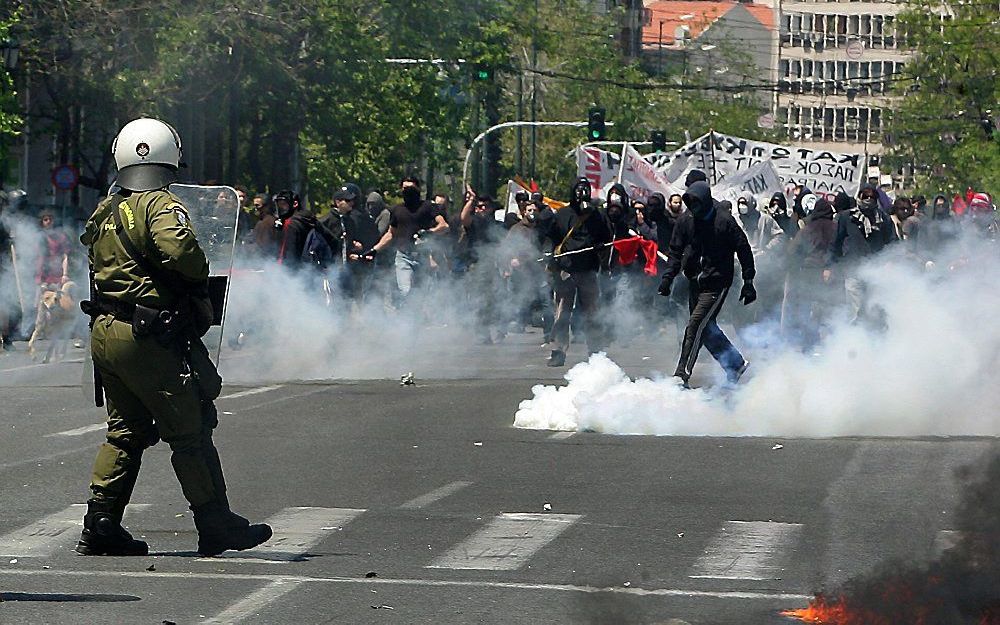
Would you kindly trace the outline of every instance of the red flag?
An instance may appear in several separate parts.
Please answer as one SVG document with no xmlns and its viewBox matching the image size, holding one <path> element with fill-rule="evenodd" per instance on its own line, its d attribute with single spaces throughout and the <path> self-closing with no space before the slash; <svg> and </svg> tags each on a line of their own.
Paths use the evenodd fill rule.
<svg viewBox="0 0 1000 625">
<path fill-rule="evenodd" d="M 613 242 L 614 247 L 618 254 L 618 259 L 621 265 L 629 265 L 636 260 L 640 248 L 645 258 L 645 264 L 643 270 L 647 275 L 653 276 L 657 276 L 657 255 L 658 247 L 655 241 L 647 240 L 640 237 L 633 237 L 629 238 L 617 240 Z"/>
<path fill-rule="evenodd" d="M 953 198 L 952 203 L 952 210 L 954 214 L 959 216 L 963 215 L 966 211 L 968 205 L 966 200 L 960 195 L 956 194 Z"/>
</svg>

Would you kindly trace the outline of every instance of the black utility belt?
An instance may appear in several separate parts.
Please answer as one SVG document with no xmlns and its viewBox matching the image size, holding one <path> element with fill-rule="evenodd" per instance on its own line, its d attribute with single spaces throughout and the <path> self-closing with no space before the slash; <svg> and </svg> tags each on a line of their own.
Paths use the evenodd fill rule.
<svg viewBox="0 0 1000 625">
<path fill-rule="evenodd" d="M 172 310 L 161 310 L 137 304 L 107 299 L 100 299 L 95 301 L 81 301 L 81 307 L 85 313 L 93 317 L 102 314 L 107 314 L 122 322 L 129 323 L 133 329 L 133 335 L 137 337 L 153 336 L 159 339 L 171 340 L 182 326 L 183 316 Z"/>
</svg>

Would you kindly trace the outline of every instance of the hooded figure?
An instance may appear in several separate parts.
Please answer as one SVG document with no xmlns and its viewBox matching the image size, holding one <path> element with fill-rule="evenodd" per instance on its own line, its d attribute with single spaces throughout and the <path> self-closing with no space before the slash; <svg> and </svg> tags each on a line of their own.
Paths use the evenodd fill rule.
<svg viewBox="0 0 1000 625">
<path fill-rule="evenodd" d="M 745 306 L 756 300 L 756 291 L 753 284 L 755 273 L 753 253 L 746 235 L 730 212 L 720 210 L 713 199 L 707 182 L 699 181 L 692 184 L 684 195 L 683 200 L 689 210 L 678 219 L 670 244 L 667 265 L 658 293 L 669 297 L 673 281 L 682 270 L 690 282 L 689 309 L 691 314 L 685 331 L 679 362 L 674 375 L 687 385 L 701 347 L 703 343 L 724 369 L 729 383 L 735 383 L 746 370 L 748 363 L 720 329 L 716 321 L 733 281 L 734 273 L 734 256 L 738 257 L 742 270 L 743 286 L 740 297 Z"/>
<path fill-rule="evenodd" d="M 784 194 L 780 192 L 776 192 L 772 196 L 768 204 L 768 212 L 782 229 L 786 238 L 789 239 L 793 238 L 799 229 L 798 222 L 793 213 L 789 208 L 787 203 L 787 199 Z"/>
<path fill-rule="evenodd" d="M 591 206 L 592 194 L 590 181 L 586 177 L 581 177 L 576 180 L 571 188 L 569 205 L 573 212 L 579 215 L 587 211 Z"/>
<path fill-rule="evenodd" d="M 671 238 L 677 219 L 683 212 L 683 206 L 676 212 L 670 209 L 663 194 L 658 192 L 651 194 L 646 203 L 645 219 L 655 225 L 657 237 L 657 247 L 665 253 L 669 247 Z"/>
<path fill-rule="evenodd" d="M 801 189 L 796 195 L 793 202 L 792 210 L 796 219 L 804 219 L 808 212 L 805 206 L 803 206 L 803 202 L 809 195 L 815 197 L 810 189 L 803 185 Z M 813 203 L 815 200 L 811 200 Z"/>
<path fill-rule="evenodd" d="M 798 342 L 804 350 L 809 351 L 819 342 L 826 315 L 833 306 L 837 290 L 824 282 L 823 273 L 829 251 L 836 234 L 836 229 L 834 205 L 824 198 L 818 198 L 803 227 L 796 235 L 788 247 L 788 268 L 781 319 L 782 331 L 788 341 Z M 845 194 L 841 194 L 849 206 L 850 200 Z"/>
<path fill-rule="evenodd" d="M 623 185 L 617 182 L 608 191 L 605 206 L 605 214 L 613 230 L 613 235 L 616 239 L 630 236 L 629 229 L 634 227 L 634 219 L 630 219 L 631 209 L 631 202 Z"/>
<path fill-rule="evenodd" d="M 783 241 L 783 230 L 772 216 L 758 211 L 756 199 L 750 193 L 738 198 L 737 205 L 738 222 L 746 233 L 752 249 L 755 255 L 779 248 Z"/>
<path fill-rule="evenodd" d="M 706 173 L 702 171 L 697 169 L 692 169 L 687 175 L 685 181 L 685 188 L 689 187 L 696 182 L 702 181 L 707 183 L 708 179 Z"/>
<path fill-rule="evenodd" d="M 274 202 L 279 218 L 274 224 L 280 228 L 282 234 L 278 253 L 278 263 L 290 268 L 299 268 L 302 264 L 302 258 L 307 237 L 317 226 L 317 219 L 310 211 L 301 208 L 298 194 L 284 189 L 275 195 Z"/>
<path fill-rule="evenodd" d="M 558 210 L 546 231 L 546 240 L 551 243 L 553 254 L 549 265 L 556 305 L 555 318 L 552 330 L 552 351 L 547 365 L 555 367 L 564 365 L 569 342 L 570 316 L 574 308 L 574 301 L 583 318 L 588 349 L 592 353 L 604 348 L 603 330 L 597 316 L 599 292 L 597 274 L 601 265 L 601 258 L 612 238 L 609 224 L 601 211 L 596 210 L 591 198 L 591 187 L 588 178 L 578 178 L 572 186 L 570 196 L 570 210 Z"/>
</svg>

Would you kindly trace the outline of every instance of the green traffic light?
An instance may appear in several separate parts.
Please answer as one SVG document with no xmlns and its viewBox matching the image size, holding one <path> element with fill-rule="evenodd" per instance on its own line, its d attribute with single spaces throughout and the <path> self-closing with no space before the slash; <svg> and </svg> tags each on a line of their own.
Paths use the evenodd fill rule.
<svg viewBox="0 0 1000 625">
<path fill-rule="evenodd" d="M 601 138 L 601 132 L 597 130 L 593 130 L 592 129 L 591 134 L 592 139 L 596 140 Z"/>
<path fill-rule="evenodd" d="M 477 78 L 482 81 L 489 80 L 490 76 L 490 74 L 488 70 L 479 70 L 477 73 Z"/>
</svg>

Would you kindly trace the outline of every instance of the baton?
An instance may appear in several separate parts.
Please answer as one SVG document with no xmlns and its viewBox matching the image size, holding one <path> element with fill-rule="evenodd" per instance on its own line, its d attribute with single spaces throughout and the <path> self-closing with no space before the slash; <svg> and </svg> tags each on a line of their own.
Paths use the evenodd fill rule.
<svg viewBox="0 0 1000 625">
<path fill-rule="evenodd" d="M 12 241 L 10 244 L 12 266 L 14 273 L 15 282 L 19 305 L 19 310 L 22 316 L 24 315 L 23 293 L 17 265 L 17 258 L 15 245 Z"/>
</svg>

